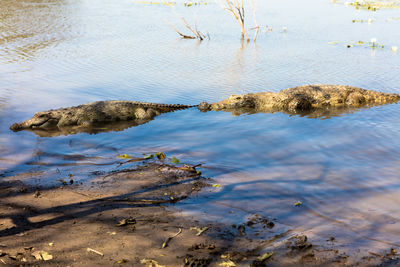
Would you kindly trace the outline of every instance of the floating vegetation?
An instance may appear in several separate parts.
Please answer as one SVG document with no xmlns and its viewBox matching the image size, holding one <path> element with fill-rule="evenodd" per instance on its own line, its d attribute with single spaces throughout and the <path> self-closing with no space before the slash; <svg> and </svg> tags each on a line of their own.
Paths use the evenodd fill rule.
<svg viewBox="0 0 400 267">
<path fill-rule="evenodd" d="M 294 206 L 297 207 L 301 206 L 302 204 L 302 202 L 300 201 L 296 201 L 298 202 L 294 203 Z"/>
<path fill-rule="evenodd" d="M 370 24 L 376 20 L 374 19 L 370 18 L 366 20 L 360 19 L 362 20 L 357 20 L 353 19 L 352 22 L 355 23 L 366 23 Z"/>
<path fill-rule="evenodd" d="M 157 1 L 140 1 L 142 0 L 137 1 L 135 0 L 134 3 L 139 4 L 157 5 L 171 6 L 175 6 L 177 4 L 176 2 L 164 1 L 159 2 Z"/>
<path fill-rule="evenodd" d="M 155 5 L 172 6 L 176 6 L 178 3 L 171 1 L 152 1 L 138 0 L 134 0 L 134 3 L 138 4 Z M 207 5 L 207 2 L 203 1 L 193 1 L 195 2 L 190 1 L 188 2 L 184 2 L 183 5 L 187 7 L 205 5 Z M 181 4 L 180 2 L 179 4 Z"/>
<path fill-rule="evenodd" d="M 185 1 L 184 6 L 189 7 L 199 5 L 207 5 L 207 2 L 199 1 L 197 2 L 186 2 Z"/>
<path fill-rule="evenodd" d="M 376 38 L 372 38 L 369 42 L 361 41 L 356 41 L 358 42 L 344 44 L 344 46 L 348 48 L 355 47 L 363 47 L 375 49 L 384 49 L 385 47 L 385 45 L 381 44 L 378 43 Z M 333 42 L 328 42 L 329 45 L 336 45 L 341 43 L 337 41 L 331 41 Z M 398 48 L 397 46 L 391 46 L 391 50 L 394 52 L 397 52 Z"/>
<path fill-rule="evenodd" d="M 400 17 L 391 17 L 393 18 L 388 18 L 387 21 L 389 22 L 396 21 L 400 21 Z"/>
<path fill-rule="evenodd" d="M 376 11 L 380 9 L 396 9 L 400 8 L 400 1 L 398 0 L 391 0 L 393 1 L 387 0 L 383 0 L 371 1 L 365 0 L 367 1 L 358 1 L 346 2 L 345 5 L 349 6 L 353 6 L 357 9 L 363 9 L 371 11 Z"/>
</svg>

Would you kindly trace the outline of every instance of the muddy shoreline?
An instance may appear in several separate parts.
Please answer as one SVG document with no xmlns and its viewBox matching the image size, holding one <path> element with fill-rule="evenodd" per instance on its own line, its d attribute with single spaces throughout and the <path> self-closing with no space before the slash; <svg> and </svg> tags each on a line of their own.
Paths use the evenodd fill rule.
<svg viewBox="0 0 400 267">
<path fill-rule="evenodd" d="M 185 198 L 195 198 L 198 192 L 212 187 L 215 183 L 212 179 L 203 177 L 199 171 L 190 166 L 181 166 L 171 165 L 155 162 L 141 164 L 133 168 L 107 173 L 99 173 L 91 182 L 90 186 L 75 183 L 72 177 L 62 182 L 61 186 L 42 187 L 38 185 L 30 185 L 12 176 L 4 177 L 0 183 L 1 204 L 0 209 L 0 265 L 21 266 L 176 266 L 314 266 L 386 266 L 399 264 L 399 257 L 396 247 L 384 254 L 368 253 L 361 252 L 357 256 L 340 249 L 340 241 L 333 236 L 321 244 L 316 244 L 305 235 L 292 229 L 282 232 L 279 220 L 254 214 L 249 215 L 247 219 L 238 225 L 228 225 L 205 218 L 192 218 L 184 215 L 172 206 Z"/>
</svg>

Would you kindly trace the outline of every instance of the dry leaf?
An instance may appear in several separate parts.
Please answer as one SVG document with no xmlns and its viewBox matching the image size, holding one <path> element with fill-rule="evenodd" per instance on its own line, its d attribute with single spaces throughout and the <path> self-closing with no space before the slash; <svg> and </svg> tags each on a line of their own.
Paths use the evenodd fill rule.
<svg viewBox="0 0 400 267">
<path fill-rule="evenodd" d="M 235 267 L 236 265 L 235 263 L 230 260 L 223 262 L 219 264 L 219 266 L 230 267 Z"/>
<path fill-rule="evenodd" d="M 42 260 L 47 261 L 53 259 L 53 256 L 49 254 L 47 253 L 49 252 L 43 251 L 36 251 L 31 254 L 31 255 L 35 257 L 38 260 Z"/>
<path fill-rule="evenodd" d="M 199 236 L 208 229 L 210 228 L 208 227 L 202 227 L 204 228 L 196 227 L 190 227 L 190 230 L 195 230 L 197 231 L 196 235 Z"/>
<path fill-rule="evenodd" d="M 143 259 L 142 258 L 141 263 L 146 265 L 146 267 L 165 267 L 167 266 L 163 265 L 158 264 L 158 262 L 154 260 L 148 259 Z"/>
</svg>

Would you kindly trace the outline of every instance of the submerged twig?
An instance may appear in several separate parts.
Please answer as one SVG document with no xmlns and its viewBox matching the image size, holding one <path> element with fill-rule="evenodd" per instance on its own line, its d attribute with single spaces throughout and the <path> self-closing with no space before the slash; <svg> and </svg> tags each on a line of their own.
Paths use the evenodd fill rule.
<svg viewBox="0 0 400 267">
<path fill-rule="evenodd" d="M 182 33 L 177 29 L 176 28 L 176 27 L 172 25 L 169 21 L 165 19 L 165 20 L 169 25 L 170 26 L 176 31 L 174 32 L 176 32 L 181 36 L 186 39 L 194 39 L 197 38 L 192 36 L 186 35 Z"/>
<path fill-rule="evenodd" d="M 201 41 L 203 40 L 205 36 L 200 32 L 197 29 L 196 23 L 195 26 L 196 30 L 193 29 L 189 24 L 183 16 L 182 18 L 181 18 L 187 28 Z"/>
<path fill-rule="evenodd" d="M 166 21 L 179 35 L 185 39 L 197 39 L 201 41 L 203 41 L 206 37 L 204 34 L 197 29 L 197 25 L 195 22 L 195 29 L 193 29 L 184 17 L 181 17 L 182 20 L 186 28 L 190 30 L 194 35 L 195 36 L 183 34 L 182 32 L 181 32 L 173 25 L 167 20 Z M 209 39 L 209 36 L 208 37 Z"/>
</svg>

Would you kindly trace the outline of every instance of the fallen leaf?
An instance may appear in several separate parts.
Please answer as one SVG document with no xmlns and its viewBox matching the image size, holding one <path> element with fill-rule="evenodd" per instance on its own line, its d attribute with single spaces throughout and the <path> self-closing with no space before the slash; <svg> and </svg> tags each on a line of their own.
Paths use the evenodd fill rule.
<svg viewBox="0 0 400 267">
<path fill-rule="evenodd" d="M 293 205 L 296 207 L 303 205 L 302 204 L 302 202 L 298 201 Z"/>
<path fill-rule="evenodd" d="M 185 163 L 183 167 L 177 167 L 182 170 L 191 172 L 195 173 L 197 172 L 195 168 L 195 167 L 190 166 L 186 164 Z"/>
<path fill-rule="evenodd" d="M 54 242 L 51 242 L 47 245 L 52 246 L 54 245 Z"/>
<path fill-rule="evenodd" d="M 126 154 L 122 154 L 124 155 L 118 155 L 117 158 L 122 159 L 131 159 L 132 157 Z"/>
<path fill-rule="evenodd" d="M 44 261 L 47 261 L 53 259 L 53 256 L 44 251 L 42 251 L 41 255 Z"/>
<path fill-rule="evenodd" d="M 120 264 L 128 262 L 128 260 L 124 259 L 120 259 L 122 260 L 118 260 L 117 263 Z"/>
<path fill-rule="evenodd" d="M 31 255 L 35 257 L 38 260 L 42 260 L 47 261 L 53 259 L 53 256 L 49 254 L 47 253 L 49 252 L 43 251 L 36 251 L 31 254 Z"/>
<path fill-rule="evenodd" d="M 267 252 L 257 258 L 258 261 L 262 261 L 261 262 L 266 260 L 273 256 L 274 253 L 272 252 Z"/>
<path fill-rule="evenodd" d="M 197 227 L 190 227 L 190 230 L 195 230 L 197 231 L 196 235 L 199 236 L 204 232 L 210 228 L 208 227 L 201 227 L 203 228 Z"/>
<path fill-rule="evenodd" d="M 179 164 L 180 162 L 179 158 L 178 160 L 174 155 L 171 160 L 172 163 L 175 164 Z"/>
<path fill-rule="evenodd" d="M 132 218 L 127 218 L 129 219 L 124 219 L 120 221 L 119 222 L 116 226 L 124 226 L 130 224 L 136 224 L 136 219 Z"/>
<path fill-rule="evenodd" d="M 150 159 L 154 157 L 154 155 L 152 154 L 148 154 L 150 155 L 146 155 L 142 158 L 145 159 Z"/>
<path fill-rule="evenodd" d="M 8 255 L 9 258 L 15 261 L 17 260 L 17 256 L 12 255 Z"/>
<path fill-rule="evenodd" d="M 212 187 L 218 188 L 222 186 L 219 184 L 214 184 L 213 183 Z"/>
<path fill-rule="evenodd" d="M 220 265 L 218 266 L 232 267 L 236 266 L 236 264 L 230 260 L 226 261 L 218 264 Z"/>
<path fill-rule="evenodd" d="M 143 259 L 142 258 L 141 263 L 146 265 L 146 267 L 165 267 L 167 266 L 163 265 L 158 264 L 158 262 L 154 260 L 150 259 Z"/>
</svg>

